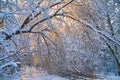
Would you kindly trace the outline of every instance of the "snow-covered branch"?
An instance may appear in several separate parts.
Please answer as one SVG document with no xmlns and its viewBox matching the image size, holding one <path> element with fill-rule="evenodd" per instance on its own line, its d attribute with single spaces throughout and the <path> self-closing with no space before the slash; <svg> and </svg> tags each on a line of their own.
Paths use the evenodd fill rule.
<svg viewBox="0 0 120 80">
<path fill-rule="evenodd" d="M 81 20 L 81 19 L 74 15 L 72 15 L 67 13 L 67 14 L 60 15 L 66 17 L 67 17 L 79 22 L 87 27 L 100 34 L 107 38 L 115 43 L 120 46 L 120 43 L 113 38 L 111 37 L 112 36 L 103 31 L 98 30 L 95 25 L 93 25 L 87 22 L 88 21 Z"/>
<path fill-rule="evenodd" d="M 53 7 L 57 5 L 63 3 L 61 1 L 59 2 L 57 2 L 53 4 L 48 7 L 44 8 L 36 14 L 34 14 L 34 17 L 36 17 L 40 15 L 40 14 L 48 9 Z M 21 29 L 25 27 L 25 25 L 26 25 L 35 18 L 31 18 L 32 14 L 28 15 L 28 16 L 24 21 L 21 26 Z M 32 12 L 34 12 L 33 10 Z"/>
<path fill-rule="evenodd" d="M 20 63 L 21 62 L 10 62 L 8 63 L 7 63 L 3 65 L 0 66 L 0 70 L 1 70 L 6 67 L 11 66 L 17 67 Z"/>
</svg>

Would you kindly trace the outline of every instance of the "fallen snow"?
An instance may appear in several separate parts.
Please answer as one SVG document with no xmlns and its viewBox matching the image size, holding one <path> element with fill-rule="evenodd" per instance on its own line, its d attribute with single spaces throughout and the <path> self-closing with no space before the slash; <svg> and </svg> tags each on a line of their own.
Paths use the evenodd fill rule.
<svg viewBox="0 0 120 80">
<path fill-rule="evenodd" d="M 57 75 L 50 75 L 47 73 L 42 73 L 40 76 L 40 80 L 69 80 L 69 79 L 61 77 Z"/>
<path fill-rule="evenodd" d="M 79 79 L 76 79 L 72 77 L 71 78 L 69 77 L 70 78 L 66 77 L 62 77 L 55 74 L 49 74 L 45 71 L 36 69 L 37 68 L 31 67 L 24 67 L 25 70 L 22 75 L 21 78 L 17 79 L 14 80 L 120 80 L 120 76 L 101 76 L 97 79 L 88 78 L 84 77 L 80 76 L 82 77 L 79 77 Z"/>
<path fill-rule="evenodd" d="M 33 67 L 24 67 L 23 73 L 21 73 L 23 75 L 18 79 L 17 80 L 21 80 L 22 77 L 22 80 L 69 80 L 70 79 L 64 78 L 64 77 L 60 77 L 61 76 L 55 75 L 55 74 L 48 74 L 46 71 L 43 71 L 43 70 L 37 70 L 36 68 Z M 16 79 L 15 80 L 16 80 Z"/>
<path fill-rule="evenodd" d="M 104 80 L 120 80 L 120 76 L 106 76 Z"/>
</svg>

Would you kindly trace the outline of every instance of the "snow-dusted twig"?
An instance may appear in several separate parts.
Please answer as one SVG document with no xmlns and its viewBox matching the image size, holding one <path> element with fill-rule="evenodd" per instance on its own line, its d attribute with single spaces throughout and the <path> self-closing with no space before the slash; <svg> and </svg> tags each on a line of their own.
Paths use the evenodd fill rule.
<svg viewBox="0 0 120 80">
<path fill-rule="evenodd" d="M 7 63 L 3 65 L 0 66 L 0 70 L 1 70 L 6 67 L 8 66 L 12 66 L 16 67 L 21 63 L 19 62 L 11 62 Z"/>
<path fill-rule="evenodd" d="M 0 58 L 0 61 L 4 60 L 15 55 L 19 54 L 22 49 L 26 47 L 24 47 L 18 50 L 14 53 L 10 55 L 8 55 L 2 58 Z"/>
<path fill-rule="evenodd" d="M 72 19 L 78 22 L 79 22 L 87 27 L 100 34 L 107 38 L 115 43 L 120 46 L 120 43 L 113 38 L 111 37 L 112 36 L 103 31 L 97 29 L 96 26 L 91 24 L 86 21 L 82 20 L 74 15 L 70 14 L 66 14 L 64 13 L 65 14 L 59 16 L 62 16 L 67 17 Z"/>
<path fill-rule="evenodd" d="M 53 4 L 48 7 L 46 7 L 46 8 L 41 10 L 41 11 L 34 15 L 34 17 L 36 17 L 42 13 L 43 12 L 50 8 L 51 8 L 61 3 L 61 1 L 60 1 L 58 2 L 57 2 Z M 28 16 L 24 21 L 21 26 L 21 28 L 24 28 L 26 24 L 28 24 L 31 20 L 32 22 L 33 18 L 30 19 L 31 15 L 32 14 L 28 15 Z"/>
</svg>

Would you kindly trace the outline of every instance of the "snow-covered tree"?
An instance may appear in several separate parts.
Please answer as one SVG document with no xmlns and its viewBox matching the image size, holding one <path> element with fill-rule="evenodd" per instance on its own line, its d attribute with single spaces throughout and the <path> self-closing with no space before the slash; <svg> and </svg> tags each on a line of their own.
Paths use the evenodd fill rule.
<svg viewBox="0 0 120 80">
<path fill-rule="evenodd" d="M 118 75 L 120 66 L 119 59 L 120 61 L 119 45 L 120 47 L 119 34 L 120 30 L 119 25 L 119 0 L 112 1 L 114 0 L 94 0 L 96 1 L 90 0 L 0 0 L 0 65 L 2 71 L 6 69 L 9 65 L 15 67 L 19 63 L 15 61 L 20 61 L 22 65 L 26 64 L 30 66 L 42 67 L 50 72 L 56 72 L 63 73 L 68 75 L 72 75 L 74 74 L 78 76 L 83 75 L 81 76 L 91 77 L 95 76 L 94 74 L 114 75 Z"/>
</svg>

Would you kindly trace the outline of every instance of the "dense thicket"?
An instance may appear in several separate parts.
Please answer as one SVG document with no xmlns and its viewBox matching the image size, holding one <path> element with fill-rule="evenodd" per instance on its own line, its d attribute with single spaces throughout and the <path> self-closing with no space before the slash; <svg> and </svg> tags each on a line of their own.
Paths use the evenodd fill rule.
<svg viewBox="0 0 120 80">
<path fill-rule="evenodd" d="M 51 73 L 58 73 L 73 76 L 73 75 L 91 77 L 96 76 L 96 74 L 109 75 L 120 75 L 120 41 L 119 37 L 120 30 L 119 25 L 120 17 L 119 19 L 120 9 L 120 5 L 118 0 L 61 0 L 7 0 L 0 0 L 0 74 L 4 75 L 7 74 L 7 75 L 15 73 L 18 71 L 17 66 L 20 62 L 23 67 L 27 65 L 31 66 L 40 67 L 47 71 Z M 15 70 L 12 68 L 15 67 Z"/>
</svg>

